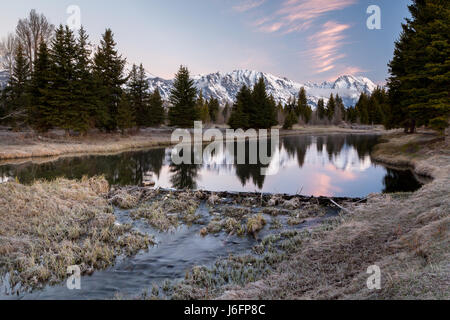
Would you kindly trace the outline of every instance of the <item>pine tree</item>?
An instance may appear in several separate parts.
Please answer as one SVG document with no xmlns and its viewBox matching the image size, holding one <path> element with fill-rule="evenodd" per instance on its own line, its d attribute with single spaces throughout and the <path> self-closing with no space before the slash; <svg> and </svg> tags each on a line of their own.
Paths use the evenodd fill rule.
<svg viewBox="0 0 450 320">
<path fill-rule="evenodd" d="M 334 118 L 335 124 L 338 124 L 345 120 L 346 110 L 344 103 L 341 97 L 337 94 L 335 98 L 336 108 Z"/>
<path fill-rule="evenodd" d="M 50 81 L 51 85 L 49 89 L 49 100 L 54 112 L 49 120 L 54 125 L 62 128 L 69 132 L 70 129 L 73 129 L 73 124 L 78 115 L 78 108 L 74 84 L 75 84 L 75 70 L 76 42 L 72 31 L 67 27 L 60 25 L 57 30 L 50 49 L 51 71 L 51 77 Z"/>
<path fill-rule="evenodd" d="M 199 119 L 204 123 L 209 123 L 210 121 L 210 116 L 208 106 L 208 102 L 204 99 L 202 90 L 200 90 L 198 100 L 197 98 L 196 106 L 197 112 L 199 116 Z"/>
<path fill-rule="evenodd" d="M 359 100 L 355 107 L 358 114 L 359 120 L 362 124 L 370 124 L 369 119 L 369 98 L 366 93 L 361 93 Z"/>
<path fill-rule="evenodd" d="M 299 98 L 297 102 L 296 112 L 297 116 L 302 118 L 306 125 L 310 122 L 312 115 L 312 110 L 310 106 L 308 105 L 306 91 L 304 87 L 303 86 L 300 90 L 299 94 Z"/>
<path fill-rule="evenodd" d="M 286 117 L 284 122 L 283 129 L 287 130 L 292 129 L 293 126 L 298 122 L 298 118 L 296 112 L 293 110 L 289 110 Z"/>
<path fill-rule="evenodd" d="M 219 102 L 216 98 L 211 98 L 208 103 L 208 106 L 209 114 L 211 122 L 216 123 L 217 121 L 219 111 L 220 107 Z"/>
<path fill-rule="evenodd" d="M 325 104 L 323 99 L 319 99 L 317 107 L 317 114 L 319 119 L 322 120 L 325 118 L 326 114 Z"/>
<path fill-rule="evenodd" d="M 182 65 L 177 74 L 176 73 L 174 84 L 169 100 L 172 105 L 169 110 L 169 114 L 168 114 L 170 125 L 173 126 L 188 128 L 193 126 L 195 121 L 199 119 L 199 117 L 196 106 L 197 89 L 195 88 L 194 83 L 190 76 L 188 69 Z"/>
<path fill-rule="evenodd" d="M 355 107 L 351 107 L 347 109 L 346 116 L 346 121 L 347 121 L 351 123 L 356 123 L 358 119 L 358 115 L 357 111 Z"/>
<path fill-rule="evenodd" d="M 118 106 L 123 92 L 122 87 L 128 79 L 123 75 L 126 59 L 123 59 L 116 49 L 116 44 L 113 33 L 110 28 L 106 30 L 102 37 L 101 43 L 95 55 L 93 69 L 94 79 L 96 83 L 97 107 L 97 126 L 108 131 L 114 131 L 117 127 L 117 122 Z"/>
<path fill-rule="evenodd" d="M 228 124 L 232 129 L 246 129 L 250 128 L 249 123 L 249 115 L 246 111 L 248 107 L 252 102 L 252 94 L 246 85 L 243 85 L 237 95 L 235 103 L 232 110 Z"/>
<path fill-rule="evenodd" d="M 406 19 L 400 39 L 396 42 L 393 60 L 389 64 L 391 76 L 388 82 L 390 101 L 390 113 L 387 123 L 388 128 L 393 127 L 404 127 L 406 131 L 414 132 L 416 126 L 429 126 L 447 122 L 450 115 L 449 89 L 450 85 L 450 43 L 449 39 L 450 31 L 450 8 L 446 0 L 415 0 L 409 7 L 412 18 Z M 438 129 L 442 130 L 442 127 L 438 125 Z"/>
<path fill-rule="evenodd" d="M 247 110 L 248 115 L 249 113 L 249 124 L 251 128 L 259 129 L 263 128 L 267 129 L 277 124 L 276 117 L 276 104 L 272 96 L 272 99 L 267 95 L 265 83 L 262 76 L 255 85 L 253 89 L 252 96 L 252 101 Z"/>
<path fill-rule="evenodd" d="M 326 109 L 327 116 L 329 121 L 332 121 L 333 118 L 335 113 L 336 107 L 336 102 L 334 97 L 332 93 L 327 104 Z"/>
<path fill-rule="evenodd" d="M 136 113 L 136 122 L 139 127 L 151 126 L 152 122 L 151 117 L 149 110 L 149 85 L 146 79 L 145 70 L 142 64 L 138 68 L 135 64 L 130 72 L 128 86 L 130 98 L 130 101 Z"/>
<path fill-rule="evenodd" d="M 224 123 L 228 123 L 229 118 L 231 114 L 231 108 L 228 102 L 224 105 L 226 106 L 223 108 L 222 114 L 224 122 Z"/>
<path fill-rule="evenodd" d="M 30 82 L 30 69 L 29 64 L 25 56 L 24 50 L 20 42 L 17 46 L 15 54 L 15 63 L 12 74 L 8 84 L 9 99 L 7 101 L 8 107 L 7 108 L 7 112 L 10 116 L 8 119 L 11 124 L 15 127 L 21 124 L 22 125 L 27 121 L 27 112 L 29 109 L 29 94 L 28 94 Z"/>
<path fill-rule="evenodd" d="M 135 110 L 134 110 L 130 101 L 130 96 L 123 92 L 118 106 L 117 118 L 116 116 L 117 121 L 117 125 L 123 135 L 127 129 L 129 129 L 133 128 L 136 124 L 134 114 L 135 114 Z"/>
<path fill-rule="evenodd" d="M 164 111 L 163 102 L 160 94 L 158 88 L 156 88 L 154 92 L 151 95 L 149 99 L 149 112 L 150 116 L 149 117 L 151 126 L 157 126 L 163 124 L 165 116 Z"/>
<path fill-rule="evenodd" d="M 78 117 L 73 118 L 71 128 L 84 134 L 95 124 L 96 108 L 94 86 L 94 81 L 92 73 L 92 62 L 90 58 L 91 52 L 89 48 L 89 38 L 84 28 L 80 28 L 76 45 L 75 62 L 74 90 L 75 102 L 74 110 L 76 110 Z"/>
<path fill-rule="evenodd" d="M 57 111 L 51 103 L 50 99 L 51 77 L 51 70 L 52 68 L 48 48 L 45 42 L 41 42 L 36 60 L 31 82 L 31 108 L 29 114 L 30 123 L 37 131 L 45 132 L 54 127 L 53 118 L 54 115 Z"/>
</svg>

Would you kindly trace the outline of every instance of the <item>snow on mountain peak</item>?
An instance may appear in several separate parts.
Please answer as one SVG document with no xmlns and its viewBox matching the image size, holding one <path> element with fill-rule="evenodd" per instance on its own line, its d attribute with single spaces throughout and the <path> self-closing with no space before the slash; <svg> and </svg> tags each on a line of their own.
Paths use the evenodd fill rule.
<svg viewBox="0 0 450 320">
<path fill-rule="evenodd" d="M 305 87 L 307 94 L 308 102 L 312 107 L 316 107 L 319 99 L 323 99 L 327 102 L 331 94 L 339 94 L 343 99 L 344 103 L 347 107 L 355 105 L 358 100 L 361 93 L 364 92 L 370 94 L 377 86 L 368 78 L 349 75 L 340 76 L 335 82 L 325 82 L 318 84 L 309 82 L 302 84 L 267 73 L 252 70 L 240 69 L 226 73 L 218 72 L 205 75 L 201 75 L 193 76 L 194 83 L 198 90 L 202 90 L 203 94 L 207 99 L 212 98 L 217 98 L 222 105 L 229 103 L 233 103 L 242 85 L 252 88 L 257 81 L 262 77 L 265 81 L 268 94 L 272 94 L 277 102 L 284 104 L 288 102 L 291 97 L 297 96 L 301 87 Z M 173 83 L 173 80 L 166 80 L 156 77 L 149 77 L 149 82 L 151 90 L 158 88 L 164 100 L 168 100 Z"/>
<path fill-rule="evenodd" d="M 377 87 L 369 78 L 350 75 L 343 75 L 333 82 L 326 81 L 320 84 L 309 82 L 304 84 L 298 83 L 283 77 L 279 77 L 272 74 L 246 69 L 238 69 L 227 73 L 219 72 L 203 75 L 197 75 L 192 77 L 194 83 L 198 90 L 202 90 L 203 94 L 207 99 L 216 98 L 223 106 L 227 103 L 232 104 L 235 100 L 237 94 L 244 84 L 251 89 L 261 77 L 264 79 L 268 93 L 274 96 L 276 102 L 281 102 L 284 106 L 293 96 L 297 97 L 301 87 L 304 87 L 307 93 L 308 102 L 314 109 L 317 105 L 318 101 L 322 98 L 327 104 L 330 94 L 339 94 L 347 107 L 355 105 L 363 92 L 369 94 Z M 151 90 L 158 88 L 163 99 L 168 101 L 173 85 L 173 80 L 168 80 L 155 76 L 146 70 L 146 74 Z M 0 88 L 6 86 L 8 79 L 8 72 L 0 70 Z M 127 64 L 125 69 L 128 73 L 131 69 L 131 65 Z"/>
</svg>

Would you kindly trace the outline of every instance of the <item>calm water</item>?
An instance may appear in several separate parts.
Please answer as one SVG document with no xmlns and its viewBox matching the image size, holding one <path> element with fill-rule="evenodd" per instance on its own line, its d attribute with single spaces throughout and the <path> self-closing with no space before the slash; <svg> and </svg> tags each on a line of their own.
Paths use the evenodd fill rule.
<svg viewBox="0 0 450 320">
<path fill-rule="evenodd" d="M 63 158 L 57 161 L 40 164 L 29 163 L 20 165 L 0 166 L 0 177 L 2 181 L 18 178 L 22 183 L 29 183 L 36 179 L 51 179 L 57 177 L 78 178 L 103 174 L 111 184 L 128 185 L 141 184 L 145 176 L 151 173 L 157 177 L 157 186 L 169 188 L 195 188 L 212 190 L 255 191 L 311 195 L 362 197 L 373 192 L 411 191 L 421 187 L 410 171 L 397 171 L 372 163 L 369 153 L 377 141 L 377 136 L 359 135 L 344 135 L 322 136 L 283 137 L 279 148 L 275 151 L 274 159 L 279 159 L 281 165 L 278 174 L 273 176 L 261 176 L 261 165 L 225 165 L 225 160 L 231 156 L 229 151 L 214 155 L 205 165 L 191 165 L 175 166 L 170 159 L 171 148 L 127 153 L 111 156 L 92 156 L 72 158 Z M 43 289 L 17 295 L 8 295 L 9 289 L 0 285 L 0 299 L 112 299 L 117 292 L 133 298 L 156 284 L 160 285 L 167 279 L 178 281 L 184 278 L 186 272 L 196 265 L 212 266 L 218 258 L 234 254 L 248 254 L 257 242 L 253 237 L 228 236 L 225 232 L 204 237 L 199 236 L 200 229 L 212 219 L 210 209 L 203 202 L 197 213 L 201 215 L 202 223 L 190 226 L 182 225 L 174 232 L 160 233 L 141 220 L 135 221 L 130 218 L 129 211 L 116 208 L 115 213 L 119 223 L 128 223 L 141 232 L 154 236 L 158 245 L 131 258 L 119 258 L 113 266 L 103 271 L 97 271 L 91 276 L 82 276 L 82 290 L 68 290 L 64 282 L 55 286 L 47 286 Z M 327 216 L 308 221 L 296 227 L 300 229 L 315 225 L 337 213 L 330 207 Z M 278 231 L 264 228 L 259 235 L 260 239 Z M 281 221 L 285 227 L 287 217 L 280 216 Z M 268 225 L 273 217 L 265 215 Z"/>
<path fill-rule="evenodd" d="M 379 137 L 370 135 L 314 135 L 312 136 L 301 136 L 283 137 L 279 147 L 273 155 L 273 161 L 279 160 L 280 168 L 276 175 L 265 176 L 261 174 L 262 165 L 229 165 L 232 154 L 226 147 L 223 153 L 214 155 L 208 162 L 201 165 L 174 165 L 171 161 L 171 148 L 126 153 L 107 156 L 90 156 L 71 158 L 62 158 L 56 161 L 39 164 L 34 163 L 0 166 L 0 181 L 18 178 L 21 183 L 29 183 L 36 179 L 51 179 L 56 177 L 79 178 L 86 176 L 104 175 L 111 184 L 126 185 L 140 185 L 146 175 L 153 174 L 157 187 L 184 189 L 199 189 L 215 191 L 241 191 L 296 194 L 322 196 L 363 197 L 374 192 L 388 192 L 413 191 L 419 188 L 420 184 L 409 170 L 394 170 L 372 162 L 369 154 Z"/>
</svg>

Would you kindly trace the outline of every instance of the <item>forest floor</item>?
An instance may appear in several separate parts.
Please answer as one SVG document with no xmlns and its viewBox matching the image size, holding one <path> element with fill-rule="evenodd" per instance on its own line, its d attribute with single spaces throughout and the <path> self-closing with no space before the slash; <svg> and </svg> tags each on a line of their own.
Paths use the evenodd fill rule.
<svg viewBox="0 0 450 320">
<path fill-rule="evenodd" d="M 70 156 L 94 154 L 112 154 L 126 151 L 168 146 L 173 145 L 171 139 L 172 129 L 141 129 L 139 132 L 127 135 L 99 133 L 98 132 L 78 137 L 73 136 L 69 137 L 64 134 L 64 131 L 53 131 L 44 135 L 40 135 L 31 131 L 27 132 L 16 132 L 0 130 L 0 164 L 5 164 L 16 163 L 20 159 L 34 159 L 45 161 L 45 158 L 50 158 L 51 162 L 62 156 Z M 298 126 L 291 130 L 280 130 L 280 136 L 307 134 L 371 133 L 381 133 L 384 131 L 378 127 L 352 127 L 322 126 L 310 126 L 302 127 Z M 223 130 L 226 128 L 219 128 Z"/>
</svg>

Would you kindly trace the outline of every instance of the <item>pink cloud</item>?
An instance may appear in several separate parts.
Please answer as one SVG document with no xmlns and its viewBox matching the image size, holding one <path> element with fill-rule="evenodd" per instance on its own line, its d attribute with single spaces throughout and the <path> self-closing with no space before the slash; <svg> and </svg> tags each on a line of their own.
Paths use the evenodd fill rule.
<svg viewBox="0 0 450 320">
<path fill-rule="evenodd" d="M 271 16 L 264 18 L 264 22 L 259 24 L 259 31 L 270 33 L 280 31 L 285 34 L 299 31 L 307 29 L 311 26 L 313 21 L 319 17 L 329 12 L 343 9 L 357 2 L 357 0 L 286 0 L 281 4 L 281 8 Z M 277 28 L 272 27 L 276 24 Z"/>
<path fill-rule="evenodd" d="M 343 45 L 343 41 L 345 38 L 344 31 L 351 27 L 347 24 L 342 24 L 332 21 L 328 21 L 323 25 L 321 30 L 309 37 L 310 42 L 315 44 L 315 47 L 308 52 L 315 64 L 316 72 L 321 73 L 335 69 L 335 62 L 345 57 L 346 55 L 338 52 L 338 49 Z"/>
<path fill-rule="evenodd" d="M 266 0 L 248 0 L 244 1 L 240 1 L 243 2 L 237 5 L 233 6 L 233 10 L 240 12 L 245 12 L 258 7 L 262 5 L 265 1 Z"/>
</svg>

